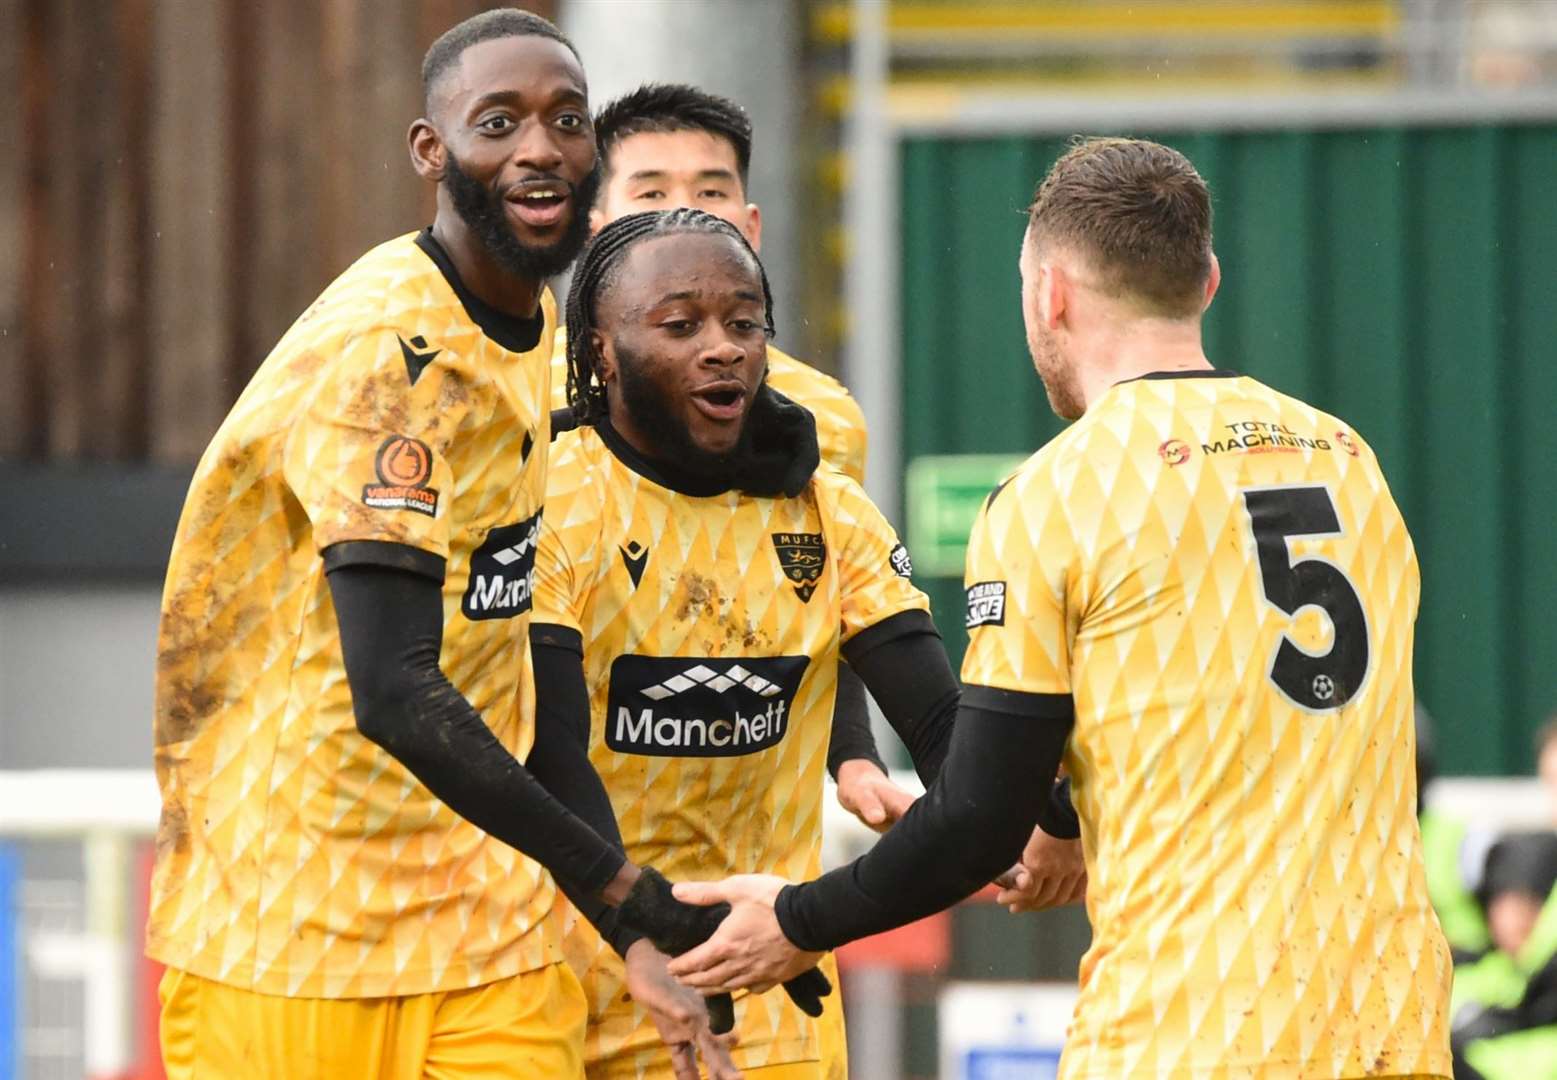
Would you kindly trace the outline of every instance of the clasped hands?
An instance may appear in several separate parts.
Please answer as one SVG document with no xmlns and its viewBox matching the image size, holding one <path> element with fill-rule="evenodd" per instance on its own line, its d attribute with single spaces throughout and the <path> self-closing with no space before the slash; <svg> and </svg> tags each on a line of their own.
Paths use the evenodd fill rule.
<svg viewBox="0 0 1557 1080">
<path fill-rule="evenodd" d="M 717 882 L 672 884 L 652 867 L 644 867 L 618 912 L 624 923 L 646 936 L 657 950 L 673 958 L 667 970 L 681 982 L 706 994 L 711 1030 L 718 1035 L 733 1029 L 734 1017 L 730 989 L 744 988 L 761 993 L 781 983 L 791 1000 L 810 1017 L 822 1015 L 821 998 L 833 992 L 830 981 L 815 967 L 821 953 L 800 951 L 784 935 L 773 912 L 773 900 L 787 881 L 773 875 L 740 875 Z"/>
</svg>

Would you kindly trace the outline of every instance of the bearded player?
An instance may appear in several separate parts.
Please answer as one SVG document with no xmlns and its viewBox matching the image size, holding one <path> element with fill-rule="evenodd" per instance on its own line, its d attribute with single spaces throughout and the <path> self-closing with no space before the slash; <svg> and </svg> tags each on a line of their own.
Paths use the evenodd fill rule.
<svg viewBox="0 0 1557 1080">
<path fill-rule="evenodd" d="M 575 273 L 569 303 L 569 396 L 581 425 L 555 439 L 540 552 L 532 633 L 541 725 L 572 726 L 605 783 L 630 859 L 671 876 L 711 878 L 745 870 L 808 875 L 819 867 L 823 784 L 840 660 L 846 658 L 881 704 L 926 778 L 933 777 L 946 746 L 958 691 L 923 595 L 910 583 L 907 553 L 855 481 L 820 465 L 813 418 L 765 383 L 772 306 L 763 269 L 739 230 L 704 212 L 684 210 L 620 217 L 596 234 Z M 591 1010 L 587 1074 L 600 1080 L 666 1076 L 677 1063 L 659 1044 L 652 1010 L 622 994 L 624 978 L 650 943 L 579 924 L 568 937 L 568 956 L 583 972 Z M 826 1058 L 815 1023 L 782 994 L 738 1000 L 736 1064 L 760 1080 L 812 1080 L 844 1071 L 841 1034 Z"/>
<path fill-rule="evenodd" d="M 178 528 L 162 603 L 155 713 L 156 768 L 163 801 L 148 927 L 148 954 L 163 963 L 161 1044 L 169 1077 L 577 1077 L 586 1012 L 578 981 L 560 958 L 560 910 L 546 866 L 604 904 L 631 899 L 638 876 L 608 821 L 597 834 L 552 797 L 521 764 L 533 742 L 533 685 L 526 646 L 549 438 L 549 363 L 556 308 L 543 279 L 566 268 L 580 248 L 597 168 L 583 73 L 573 48 L 548 21 L 503 9 L 463 22 L 433 44 L 423 64 L 426 115 L 411 126 L 408 145 L 416 171 L 439 186 L 434 224 L 371 250 L 323 292 L 264 361 L 200 461 Z M 560 798 L 605 797 L 580 748 L 552 774 Z"/>
<path fill-rule="evenodd" d="M 592 232 L 626 214 L 686 207 L 702 210 L 733 224 L 759 253 L 764 224 L 760 208 L 747 194 L 754 133 L 747 112 L 736 102 L 687 84 L 647 84 L 610 102 L 597 112 L 595 122 L 603 172 L 600 194 L 589 217 Z M 914 797 L 890 782 L 870 730 L 866 700 L 858 679 L 845 667 L 840 683 L 837 715 L 828 761 L 840 803 L 866 825 L 880 832 L 900 816 Z M 866 420 L 857 402 L 840 382 L 769 344 L 768 382 L 775 390 L 813 412 L 822 460 L 864 485 L 867 441 Z M 558 332 L 553 362 L 553 408 L 566 407 L 567 334 Z"/>
</svg>

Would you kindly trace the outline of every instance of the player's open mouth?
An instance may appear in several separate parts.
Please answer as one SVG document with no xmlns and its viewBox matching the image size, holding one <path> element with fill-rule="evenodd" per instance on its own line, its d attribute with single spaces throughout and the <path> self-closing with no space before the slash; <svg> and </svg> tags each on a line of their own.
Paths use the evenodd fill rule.
<svg viewBox="0 0 1557 1080">
<path fill-rule="evenodd" d="M 551 181 L 517 183 L 506 195 L 506 201 L 524 223 L 534 228 L 545 228 L 558 224 L 563 218 L 570 196 L 566 185 Z"/>
<path fill-rule="evenodd" d="M 743 415 L 746 389 L 743 383 L 728 380 L 706 385 L 691 392 L 693 401 L 704 414 L 717 421 L 726 422 L 739 419 Z"/>
</svg>

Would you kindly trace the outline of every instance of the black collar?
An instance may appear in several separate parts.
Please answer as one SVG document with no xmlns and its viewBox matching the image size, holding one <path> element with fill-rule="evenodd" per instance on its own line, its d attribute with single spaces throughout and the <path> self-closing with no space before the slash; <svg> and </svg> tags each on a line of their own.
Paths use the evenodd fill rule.
<svg viewBox="0 0 1557 1080">
<path fill-rule="evenodd" d="M 608 417 L 602 416 L 594 420 L 594 427 L 603 442 L 619 461 L 632 471 L 656 484 L 682 494 L 694 497 L 712 497 L 728 491 L 731 485 L 719 478 L 712 478 L 693 473 L 672 463 L 648 458 L 631 445 L 611 424 Z"/>
<path fill-rule="evenodd" d="M 488 338 L 510 352 L 521 353 L 532 351 L 539 343 L 544 324 L 544 312 L 539 309 L 533 318 L 526 319 L 510 315 L 500 311 L 483 301 L 466 287 L 447 252 L 435 238 L 429 225 L 417 235 L 415 243 L 435 264 L 449 283 L 470 318 Z"/>
<path fill-rule="evenodd" d="M 1207 369 L 1171 370 L 1150 372 L 1130 379 L 1122 380 L 1114 385 L 1123 385 L 1130 382 L 1146 380 L 1166 380 L 1186 378 L 1232 378 L 1241 377 L 1241 373 L 1232 370 L 1212 368 Z"/>
<path fill-rule="evenodd" d="M 796 497 L 803 491 L 821 461 L 813 414 L 764 384 L 759 389 L 746 421 L 751 436 L 749 453 L 739 475 L 729 478 L 711 478 L 688 471 L 672 462 L 648 458 L 630 445 L 603 415 L 592 422 L 609 451 L 630 470 L 663 487 L 691 497 L 711 497 L 734 489 L 756 497 Z"/>
</svg>

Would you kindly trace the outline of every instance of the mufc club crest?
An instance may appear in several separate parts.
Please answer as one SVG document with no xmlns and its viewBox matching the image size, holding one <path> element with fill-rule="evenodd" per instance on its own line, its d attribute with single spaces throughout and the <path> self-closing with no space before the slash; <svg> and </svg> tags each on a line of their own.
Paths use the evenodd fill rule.
<svg viewBox="0 0 1557 1080">
<path fill-rule="evenodd" d="M 826 548 L 824 534 L 792 533 L 777 533 L 771 535 L 781 568 L 802 602 L 808 602 L 815 590 L 825 564 Z"/>
</svg>

